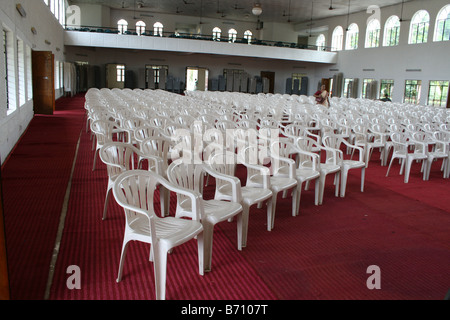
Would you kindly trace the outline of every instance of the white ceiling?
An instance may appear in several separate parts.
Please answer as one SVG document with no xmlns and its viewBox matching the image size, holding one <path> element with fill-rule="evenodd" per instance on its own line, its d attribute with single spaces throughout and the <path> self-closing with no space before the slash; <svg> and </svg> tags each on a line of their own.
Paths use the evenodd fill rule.
<svg viewBox="0 0 450 320">
<path fill-rule="evenodd" d="M 136 11 L 136 14 L 144 14 L 159 13 L 176 14 L 199 17 L 243 21 L 247 20 L 252 21 L 258 18 L 251 13 L 254 3 L 259 3 L 263 10 L 260 20 L 266 22 L 284 22 L 299 23 L 311 20 L 312 16 L 314 20 L 333 16 L 346 15 L 348 12 L 350 2 L 350 12 L 356 12 L 365 11 L 370 5 L 377 5 L 381 7 L 402 3 L 401 0 L 290 0 L 68 0 L 69 4 L 79 4 L 83 3 L 100 4 L 114 8 Z M 329 10 L 331 5 L 334 10 Z M 411 0 L 403 0 L 405 2 Z"/>
</svg>

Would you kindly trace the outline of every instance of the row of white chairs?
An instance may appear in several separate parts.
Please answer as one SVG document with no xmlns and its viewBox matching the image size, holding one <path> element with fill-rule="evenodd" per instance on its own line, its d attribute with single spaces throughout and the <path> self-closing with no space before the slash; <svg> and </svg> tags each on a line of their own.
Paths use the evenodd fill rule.
<svg viewBox="0 0 450 320">
<path fill-rule="evenodd" d="M 129 241 L 138 239 L 152 244 L 151 259 L 155 261 L 156 299 L 165 299 L 165 279 L 167 252 L 183 241 L 196 238 L 199 246 L 199 272 L 211 271 L 212 262 L 212 237 L 214 225 L 222 221 L 237 220 L 238 250 L 246 246 L 250 207 L 267 205 L 267 230 L 273 230 L 278 194 L 282 192 L 284 199 L 292 194 L 292 216 L 298 216 L 302 189 L 308 190 L 311 182 L 315 183 L 315 205 L 323 204 L 326 177 L 334 173 L 335 196 L 345 197 L 348 173 L 352 169 L 361 169 L 361 191 L 364 191 L 364 176 L 373 150 L 379 148 L 381 152 L 381 164 L 386 165 L 390 150 L 394 149 L 388 172 L 394 159 L 405 159 L 406 172 L 415 158 L 399 151 L 397 140 L 401 133 L 407 136 L 407 151 L 414 146 L 412 154 L 420 151 L 412 141 L 420 139 L 418 132 L 433 131 L 433 137 L 443 140 L 441 144 L 433 143 L 422 149 L 427 155 L 427 165 L 423 167 L 425 177 L 429 178 L 430 165 L 444 153 L 442 169 L 448 179 L 448 140 L 445 114 L 437 109 L 433 117 L 430 110 L 426 118 L 437 120 L 426 127 L 423 118 L 413 115 L 406 121 L 401 116 L 400 106 L 394 111 L 386 112 L 384 106 L 363 101 L 353 101 L 347 105 L 342 101 L 327 109 L 296 97 L 258 95 L 251 104 L 235 94 L 222 94 L 220 99 L 211 97 L 206 93 L 181 96 L 157 90 L 90 90 L 86 95 L 87 127 L 93 131 L 94 165 L 98 155 L 107 166 L 109 179 L 103 216 L 106 220 L 109 193 L 113 192 L 116 200 L 125 210 L 127 222 L 118 279 L 122 278 L 123 262 Z M 172 139 L 177 130 L 181 130 L 191 147 L 196 135 L 209 132 L 210 144 L 202 144 L 200 149 L 177 149 L 179 141 Z M 151 202 L 133 202 L 140 191 L 148 193 L 147 199 L 153 199 L 155 187 L 160 185 L 161 218 L 156 215 Z M 257 144 L 242 143 L 239 150 L 223 138 L 233 134 L 232 141 L 242 141 L 250 128 L 257 133 Z M 214 199 L 206 201 L 202 198 L 205 176 L 207 184 L 211 176 L 216 179 Z M 169 191 L 177 193 L 176 218 L 169 218 Z M 199 151 L 198 158 L 202 160 L 197 166 L 182 160 L 185 155 Z M 244 186 L 235 176 L 238 164 L 246 168 L 247 178 Z M 261 134 L 261 130 L 280 130 L 281 135 L 274 139 Z M 267 155 L 253 164 L 248 160 L 250 155 L 265 151 Z M 182 217 L 189 217 L 193 223 L 181 226 L 176 221 Z M 187 227 L 189 237 L 180 231 L 181 239 L 171 237 L 180 229 Z M 158 229 L 167 222 L 169 231 L 158 236 Z M 148 170 L 142 170 L 144 161 L 148 163 Z M 353 160 L 355 151 L 360 157 Z M 220 144 L 220 148 L 207 149 Z"/>
</svg>

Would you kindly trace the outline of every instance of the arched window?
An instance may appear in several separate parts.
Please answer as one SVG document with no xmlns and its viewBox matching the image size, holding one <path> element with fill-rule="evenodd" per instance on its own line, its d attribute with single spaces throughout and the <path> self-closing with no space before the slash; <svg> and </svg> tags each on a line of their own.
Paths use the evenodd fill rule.
<svg viewBox="0 0 450 320">
<path fill-rule="evenodd" d="M 136 33 L 139 35 L 141 35 L 145 33 L 146 29 L 146 24 L 142 21 L 138 21 L 136 24 Z"/>
<path fill-rule="evenodd" d="M 222 32 L 220 28 L 216 27 L 213 30 L 213 40 L 216 41 L 220 41 L 221 37 L 221 32 Z"/>
<path fill-rule="evenodd" d="M 118 29 L 120 34 L 124 34 L 127 31 L 128 27 L 128 22 L 126 20 L 122 19 L 118 21 Z"/>
<path fill-rule="evenodd" d="M 326 39 L 324 35 L 322 34 L 320 34 L 317 39 L 316 42 L 316 46 L 318 51 L 324 51 L 325 49 L 326 43 Z"/>
<path fill-rule="evenodd" d="M 162 38 L 163 34 L 163 24 L 159 22 L 156 22 L 153 26 L 154 31 L 154 35 L 157 36 L 161 36 Z"/>
<path fill-rule="evenodd" d="M 394 15 L 388 18 L 385 25 L 383 46 L 396 46 L 399 44 L 400 28 L 401 25 L 399 17 Z"/>
<path fill-rule="evenodd" d="M 343 29 L 341 26 L 337 26 L 334 30 L 332 36 L 332 41 L 331 45 L 332 47 L 332 51 L 341 51 L 343 48 Z"/>
<path fill-rule="evenodd" d="M 234 29 L 230 29 L 228 32 L 229 37 L 229 41 L 230 43 L 232 42 L 234 43 L 236 41 L 237 37 L 237 31 Z"/>
<path fill-rule="evenodd" d="M 359 28 L 357 24 L 353 23 L 348 27 L 346 35 L 346 45 L 345 49 L 348 50 L 353 50 L 358 48 L 359 34 Z"/>
<path fill-rule="evenodd" d="M 367 26 L 365 43 L 365 47 L 368 48 L 372 48 L 377 47 L 379 46 L 380 30 L 380 23 L 378 19 L 371 19 Z"/>
<path fill-rule="evenodd" d="M 410 28 L 409 43 L 410 44 L 426 43 L 428 39 L 428 33 L 430 17 L 428 12 L 425 10 L 421 10 L 416 12 L 412 19 Z"/>
<path fill-rule="evenodd" d="M 439 12 L 437 16 L 436 23 L 434 38 L 434 41 L 449 41 L 450 39 L 450 5 L 446 5 L 446 6 L 442 8 Z"/>
<path fill-rule="evenodd" d="M 249 44 L 251 43 L 252 39 L 252 35 L 253 35 L 251 31 L 249 30 L 248 30 L 244 32 L 244 38 L 248 43 Z"/>
</svg>

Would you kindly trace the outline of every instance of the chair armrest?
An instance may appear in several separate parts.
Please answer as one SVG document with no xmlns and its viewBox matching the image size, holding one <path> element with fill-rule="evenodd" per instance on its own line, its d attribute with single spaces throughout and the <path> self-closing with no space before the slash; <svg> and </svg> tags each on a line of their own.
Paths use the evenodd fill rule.
<svg viewBox="0 0 450 320">
<path fill-rule="evenodd" d="M 227 182 L 231 184 L 232 188 L 232 196 L 233 202 L 241 203 L 242 199 L 241 184 L 240 180 L 236 177 L 220 173 L 213 169 L 208 165 L 203 163 L 202 168 L 202 169 L 207 173 L 216 179 L 222 180 Z"/>
<path fill-rule="evenodd" d="M 150 163 L 152 163 L 156 173 L 162 176 L 166 174 L 163 172 L 163 166 L 164 160 L 160 157 L 152 155 L 148 155 L 143 153 L 139 151 L 136 151 L 136 152 L 139 157 L 139 161 L 140 163 L 144 160 L 148 160 L 149 162 L 149 170 L 151 167 Z"/>
<path fill-rule="evenodd" d="M 359 151 L 359 161 L 364 162 L 364 152 L 363 148 L 351 144 L 347 141 L 345 139 L 341 139 L 341 142 L 345 144 L 348 148 L 354 149 Z"/>
</svg>

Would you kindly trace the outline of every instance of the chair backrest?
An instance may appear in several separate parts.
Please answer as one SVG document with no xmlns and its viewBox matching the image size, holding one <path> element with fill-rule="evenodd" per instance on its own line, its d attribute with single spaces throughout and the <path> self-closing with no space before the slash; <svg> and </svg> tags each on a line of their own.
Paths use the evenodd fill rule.
<svg viewBox="0 0 450 320">
<path fill-rule="evenodd" d="M 99 154 L 102 161 L 106 164 L 109 177 L 113 178 L 116 177 L 123 172 L 134 169 L 136 165 L 137 158 L 135 157 L 139 150 L 130 144 L 121 142 L 107 142 L 101 149 Z"/>
<path fill-rule="evenodd" d="M 155 210 L 154 201 L 155 192 L 161 183 L 161 177 L 156 174 L 149 171 L 134 170 L 132 171 L 125 172 L 118 177 L 114 184 L 113 191 L 114 196 L 118 204 L 124 208 L 127 224 L 134 220 L 136 214 L 146 216 L 149 220 L 150 230 L 151 237 L 155 236 L 154 224 L 152 222 L 155 215 Z"/>
<path fill-rule="evenodd" d="M 203 178 L 203 164 L 198 164 L 186 163 L 182 161 L 173 161 L 169 166 L 167 170 L 167 174 L 169 182 L 178 186 L 191 190 L 198 192 L 201 192 L 202 188 Z"/>
<path fill-rule="evenodd" d="M 91 125 L 91 130 L 96 136 L 97 140 L 99 144 L 103 144 L 113 140 L 114 130 L 118 129 L 119 127 L 117 123 L 113 121 L 109 120 L 96 120 L 98 121 L 94 121 Z"/>
</svg>

